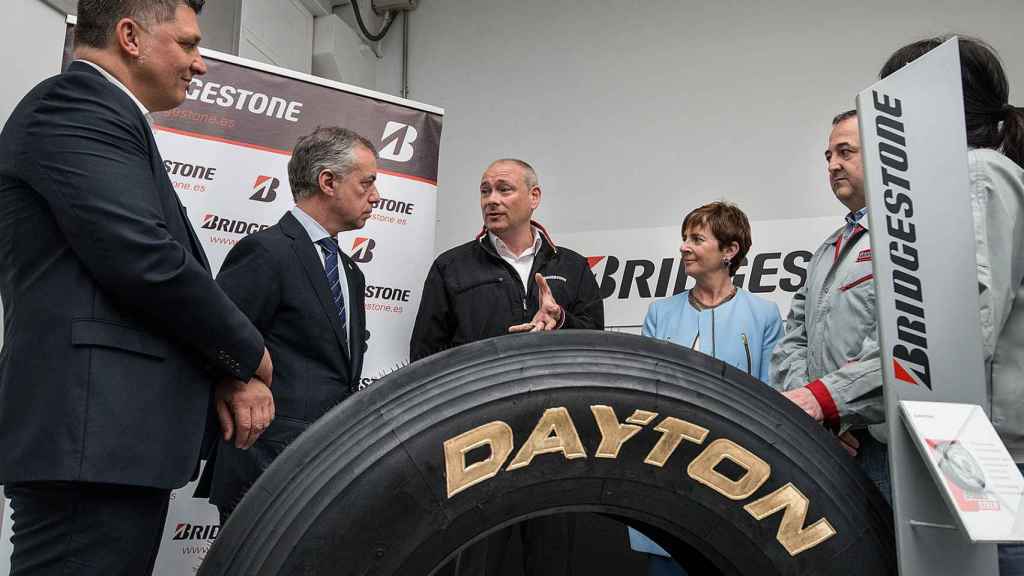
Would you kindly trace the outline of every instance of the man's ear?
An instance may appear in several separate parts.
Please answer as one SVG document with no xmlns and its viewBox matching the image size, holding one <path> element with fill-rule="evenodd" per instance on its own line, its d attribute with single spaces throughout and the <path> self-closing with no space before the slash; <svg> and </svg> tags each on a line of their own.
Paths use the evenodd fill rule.
<svg viewBox="0 0 1024 576">
<path fill-rule="evenodd" d="M 122 18 L 115 24 L 113 42 L 115 42 L 122 53 L 133 59 L 138 59 L 142 54 L 141 43 L 140 38 L 141 28 L 138 23 L 130 18 Z"/>
<path fill-rule="evenodd" d="M 541 199 L 542 193 L 541 189 L 539 185 L 535 185 L 529 190 L 531 211 L 536 210 L 539 206 Z"/>
<path fill-rule="evenodd" d="M 332 171 L 328 170 L 322 170 L 318 176 L 318 185 L 320 192 L 333 197 L 336 178 Z"/>
</svg>

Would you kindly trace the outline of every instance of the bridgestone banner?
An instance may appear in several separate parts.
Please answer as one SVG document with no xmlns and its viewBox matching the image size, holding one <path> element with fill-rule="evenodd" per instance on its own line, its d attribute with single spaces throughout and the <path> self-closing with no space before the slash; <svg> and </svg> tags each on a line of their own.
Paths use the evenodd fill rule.
<svg viewBox="0 0 1024 576">
<path fill-rule="evenodd" d="M 693 286 L 693 280 L 685 275 L 680 254 L 681 232 L 679 226 L 670 227 L 612 230 L 564 234 L 551 230 L 554 241 L 587 257 L 604 300 L 606 329 L 639 334 L 648 308 L 654 300 L 669 297 Z M 753 244 L 734 277 L 734 284 L 754 294 L 777 304 L 784 319 L 788 312 L 793 295 L 804 283 L 807 265 L 813 253 L 828 236 L 845 223 L 841 215 L 833 217 L 751 222 Z M 823 173 L 822 194 L 832 194 L 826 187 Z M 680 224 L 685 214 L 680 214 Z"/>
<path fill-rule="evenodd" d="M 319 126 L 335 125 L 353 129 L 374 143 L 379 150 L 377 187 L 382 198 L 364 229 L 341 233 L 340 247 L 355 260 L 366 277 L 365 310 L 369 339 L 360 388 L 407 362 L 409 341 L 423 283 L 434 254 L 434 242 L 438 155 L 443 112 L 439 109 L 255 63 L 224 54 L 203 51 L 210 72 L 192 81 L 185 103 L 172 111 L 154 114 L 156 138 L 170 178 L 205 249 L 215 274 L 231 247 L 242 237 L 274 224 L 295 204 L 288 184 L 287 165 L 295 140 Z M 192 486 L 175 491 L 155 572 L 162 576 L 193 574 L 220 528 L 215 508 L 191 497 Z"/>
</svg>

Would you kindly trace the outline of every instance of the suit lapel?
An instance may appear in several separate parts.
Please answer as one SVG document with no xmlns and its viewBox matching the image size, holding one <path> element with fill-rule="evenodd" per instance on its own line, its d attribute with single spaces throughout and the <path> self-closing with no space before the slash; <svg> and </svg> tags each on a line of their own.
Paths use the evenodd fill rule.
<svg viewBox="0 0 1024 576">
<path fill-rule="evenodd" d="M 325 272 L 309 236 L 301 225 L 290 212 L 286 212 L 279 222 L 281 229 L 292 241 L 292 249 L 301 265 L 335 334 L 339 350 L 346 364 L 350 361 L 348 352 L 343 345 L 346 340 L 342 326 L 327 281 Z"/>
</svg>

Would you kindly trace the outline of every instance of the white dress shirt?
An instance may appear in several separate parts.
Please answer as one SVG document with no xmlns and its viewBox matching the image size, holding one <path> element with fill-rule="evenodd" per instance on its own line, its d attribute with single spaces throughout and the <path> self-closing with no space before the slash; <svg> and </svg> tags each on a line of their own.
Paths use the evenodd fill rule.
<svg viewBox="0 0 1024 576">
<path fill-rule="evenodd" d="M 531 233 L 534 239 L 534 243 L 521 253 L 517 255 L 498 237 L 494 233 L 488 232 L 489 237 L 497 252 L 500 257 L 511 265 L 517 272 L 522 282 L 524 293 L 528 291 L 530 273 L 532 269 L 535 257 L 541 246 L 541 234 L 531 226 Z"/>
</svg>

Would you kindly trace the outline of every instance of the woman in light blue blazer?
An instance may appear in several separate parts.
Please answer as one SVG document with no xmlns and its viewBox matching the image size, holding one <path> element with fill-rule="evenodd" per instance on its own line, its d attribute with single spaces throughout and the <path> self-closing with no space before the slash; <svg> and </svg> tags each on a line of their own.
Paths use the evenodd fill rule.
<svg viewBox="0 0 1024 576">
<path fill-rule="evenodd" d="M 642 335 L 671 341 L 715 357 L 765 382 L 769 379 L 771 353 L 782 332 L 782 320 L 777 305 L 738 288 L 732 283 L 732 278 L 751 246 L 751 233 L 748 219 L 738 207 L 724 202 L 714 202 L 692 211 L 683 219 L 681 251 L 686 273 L 696 281 L 693 288 L 669 298 L 652 302 L 644 321 Z M 633 549 L 651 554 L 648 576 L 675 576 L 685 574 L 658 545 L 631 527 L 628 535 Z"/>
<path fill-rule="evenodd" d="M 693 211 L 683 220 L 681 252 L 686 274 L 695 280 L 694 287 L 675 296 L 652 303 L 644 320 L 643 335 L 670 341 L 715 357 L 767 383 L 769 377 L 771 352 L 782 331 L 782 321 L 777 305 L 736 287 L 731 280 L 751 245 L 750 225 L 744 213 L 734 205 L 723 202 L 713 202 Z"/>
</svg>

